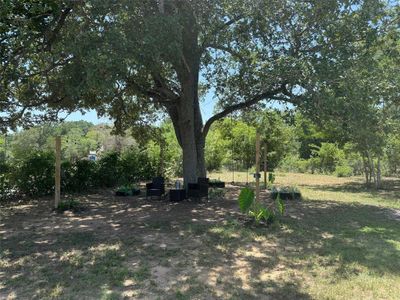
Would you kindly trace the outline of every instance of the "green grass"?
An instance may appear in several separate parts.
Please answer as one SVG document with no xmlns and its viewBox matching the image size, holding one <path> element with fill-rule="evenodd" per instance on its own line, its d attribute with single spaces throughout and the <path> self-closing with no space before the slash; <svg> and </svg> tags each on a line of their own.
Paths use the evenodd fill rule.
<svg viewBox="0 0 400 300">
<path fill-rule="evenodd" d="M 46 208 L 45 199 L 32 206 L 5 207 L 0 210 L 0 298 L 33 299 L 121 299 L 125 298 L 166 299 L 400 299 L 400 217 L 395 210 L 399 208 L 398 181 L 389 179 L 384 190 L 376 191 L 362 187 L 362 178 L 338 178 L 330 176 L 295 174 L 277 174 L 277 185 L 297 185 L 304 196 L 304 201 L 286 201 L 287 212 L 279 224 L 268 227 L 245 224 L 237 208 L 236 200 L 238 189 L 228 188 L 224 199 L 214 199 L 207 203 L 184 203 L 175 204 L 139 199 L 134 202 L 124 199 L 116 201 L 100 195 L 86 196 L 90 209 L 76 215 L 59 215 Z"/>
</svg>

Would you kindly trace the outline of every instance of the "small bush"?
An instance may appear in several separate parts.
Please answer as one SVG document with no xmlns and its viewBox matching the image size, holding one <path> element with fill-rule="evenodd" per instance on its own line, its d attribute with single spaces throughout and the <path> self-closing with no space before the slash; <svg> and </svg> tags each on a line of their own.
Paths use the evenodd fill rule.
<svg viewBox="0 0 400 300">
<path fill-rule="evenodd" d="M 12 185 L 10 181 L 10 176 L 11 166 L 5 163 L 1 162 L 0 163 L 0 201 L 8 199 L 8 197 L 10 197 L 12 193 Z"/>
<path fill-rule="evenodd" d="M 120 154 L 117 152 L 108 152 L 97 162 L 98 166 L 96 174 L 96 182 L 98 186 L 103 187 L 112 187 L 116 186 L 119 182 L 120 178 Z"/>
<path fill-rule="evenodd" d="M 64 192 L 80 192 L 85 191 L 92 187 L 96 187 L 96 174 L 97 166 L 94 161 L 86 160 L 79 160 L 74 163 L 64 162 L 61 167 L 62 173 L 62 188 Z"/>
<path fill-rule="evenodd" d="M 124 185 L 117 188 L 116 191 L 117 196 L 131 196 L 138 195 L 140 194 L 140 190 L 136 184 L 132 184 L 128 185 Z"/>
<path fill-rule="evenodd" d="M 335 175 L 338 177 L 349 177 L 353 175 L 353 171 L 352 167 L 351 167 L 347 165 L 338 165 L 340 166 L 336 166 L 335 171 Z"/>
<path fill-rule="evenodd" d="M 298 156 L 288 155 L 281 161 L 279 165 L 279 169 L 284 172 L 295 172 L 304 173 L 308 172 L 308 171 L 310 167 L 310 162 L 307 160 L 299 158 Z"/>
<path fill-rule="evenodd" d="M 53 152 L 34 152 L 18 164 L 11 174 L 12 180 L 18 191 L 24 194 L 32 196 L 41 196 L 50 194 L 54 189 L 54 168 L 55 160 Z"/>
<path fill-rule="evenodd" d="M 85 209 L 83 205 L 77 200 L 73 199 L 68 199 L 70 200 L 61 201 L 58 205 L 56 209 L 57 212 L 61 213 L 65 211 L 69 211 L 78 212 L 82 211 Z"/>
<path fill-rule="evenodd" d="M 301 199 L 301 193 L 299 189 L 297 187 L 293 186 L 289 186 L 277 187 L 273 186 L 271 190 L 271 197 L 274 199 L 279 199 L 277 198 L 284 200 L 292 200 Z"/>
<path fill-rule="evenodd" d="M 268 182 L 272 184 L 275 182 L 275 174 L 271 172 L 268 174 Z"/>
</svg>

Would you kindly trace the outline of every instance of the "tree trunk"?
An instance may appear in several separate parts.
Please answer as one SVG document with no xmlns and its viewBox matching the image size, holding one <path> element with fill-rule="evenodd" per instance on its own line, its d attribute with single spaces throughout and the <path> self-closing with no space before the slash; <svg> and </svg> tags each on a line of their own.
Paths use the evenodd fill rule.
<svg viewBox="0 0 400 300">
<path fill-rule="evenodd" d="M 206 177 L 205 158 L 205 137 L 202 131 L 203 127 L 198 99 L 197 96 L 196 82 L 189 80 L 184 89 L 184 95 L 177 106 L 168 107 L 168 112 L 171 118 L 178 141 L 182 149 L 183 157 L 183 175 L 185 186 L 189 183 L 193 183 L 197 182 L 197 177 Z"/>
<path fill-rule="evenodd" d="M 376 179 L 375 168 L 373 159 L 370 154 L 371 153 L 367 152 L 369 165 L 370 175 L 370 179 L 371 177 L 376 185 L 377 180 Z"/>
<path fill-rule="evenodd" d="M 178 106 L 179 124 L 179 128 L 181 141 L 181 145 L 183 154 L 183 175 L 185 186 L 190 182 L 197 182 L 197 158 L 198 156 L 196 144 L 196 139 L 194 121 L 194 104 L 193 106 L 194 98 L 190 99 L 190 94 L 185 98 L 181 99 L 182 103 Z"/>
<path fill-rule="evenodd" d="M 195 104 L 194 112 L 195 120 L 195 136 L 196 140 L 197 158 L 197 176 L 200 177 L 206 177 L 205 151 L 205 143 L 206 137 L 203 132 L 203 124 L 200 107 L 199 102 L 200 101 L 196 101 Z"/>
<path fill-rule="evenodd" d="M 381 187 L 381 161 L 380 156 L 378 156 L 377 167 L 376 184 L 376 189 L 380 189 Z"/>
<path fill-rule="evenodd" d="M 367 161 L 366 156 L 366 154 L 364 154 L 362 155 L 363 161 L 364 171 L 366 179 L 366 185 L 368 186 L 370 183 L 370 176 L 369 176 L 370 174 Z"/>
<path fill-rule="evenodd" d="M 203 126 L 198 95 L 198 86 L 200 65 L 202 49 L 198 44 L 199 40 L 198 27 L 196 21 L 196 17 L 190 5 L 185 1 L 178 1 L 175 6 L 186 16 L 182 20 L 182 47 L 179 59 L 172 62 L 174 66 L 180 86 L 180 98 L 178 102 L 170 106 L 167 103 L 166 107 L 173 123 L 175 132 L 183 153 L 183 177 L 186 188 L 188 183 L 197 182 L 197 177 L 206 177 L 205 158 L 204 152 L 205 144 L 205 135 L 203 132 Z M 160 2 L 161 8 L 164 2 Z"/>
</svg>

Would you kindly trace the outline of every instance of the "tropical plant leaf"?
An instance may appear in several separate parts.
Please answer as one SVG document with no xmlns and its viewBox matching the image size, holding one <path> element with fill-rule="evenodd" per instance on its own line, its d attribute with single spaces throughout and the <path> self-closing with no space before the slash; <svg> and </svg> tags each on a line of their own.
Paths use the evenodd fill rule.
<svg viewBox="0 0 400 300">
<path fill-rule="evenodd" d="M 280 199 L 280 195 L 278 192 L 278 195 L 276 199 L 276 206 L 280 215 L 283 215 L 285 210 L 285 206 L 281 198 Z"/>
<path fill-rule="evenodd" d="M 250 208 L 254 201 L 254 196 L 255 198 L 254 192 L 252 189 L 245 187 L 247 188 L 242 189 L 242 190 L 240 193 L 238 201 L 240 210 L 244 213 L 249 211 Z"/>
</svg>

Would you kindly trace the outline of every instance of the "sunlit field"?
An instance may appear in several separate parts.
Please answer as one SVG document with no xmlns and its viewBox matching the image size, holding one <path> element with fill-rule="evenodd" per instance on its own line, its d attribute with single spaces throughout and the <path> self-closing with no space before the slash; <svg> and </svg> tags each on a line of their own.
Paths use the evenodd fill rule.
<svg viewBox="0 0 400 300">
<path fill-rule="evenodd" d="M 330 175 L 312 174 L 290 173 L 276 173 L 275 184 L 279 186 L 296 186 L 300 188 L 304 198 L 310 200 L 330 200 L 346 202 L 357 202 L 367 204 L 397 208 L 400 208 L 400 181 L 395 178 L 385 178 L 382 189 L 377 190 L 372 187 L 368 188 L 365 186 L 363 177 L 356 177 L 340 178 Z M 249 184 L 254 184 L 255 180 L 250 172 L 247 178 L 247 172 L 234 172 L 235 182 L 246 183 L 248 178 Z M 208 175 L 212 179 L 219 179 L 228 182 L 232 182 L 233 176 L 233 172 L 215 172 Z M 262 176 L 261 182 L 264 181 Z"/>
<path fill-rule="evenodd" d="M 143 197 L 114 197 L 110 190 L 78 197 L 89 209 L 77 214 L 70 213 L 56 214 L 50 208 L 51 199 L 43 198 L 16 206 L 1 206 L 0 235 L 0 299 L 214 299 L 400 299 L 400 221 L 398 180 L 385 181 L 385 189 L 378 192 L 363 187 L 361 178 L 338 178 L 331 176 L 296 174 L 277 174 L 276 185 L 298 185 L 303 195 L 303 201 L 286 201 L 286 213 L 279 223 L 269 227 L 253 225 L 243 222 L 243 216 L 239 213 L 236 200 L 240 187 L 228 185 L 225 197 L 193 202 L 172 203 L 158 200 L 147 200 Z M 216 173 L 209 177 L 230 181 L 231 173 Z M 267 198 L 269 194 L 264 192 L 261 197 Z"/>
</svg>

